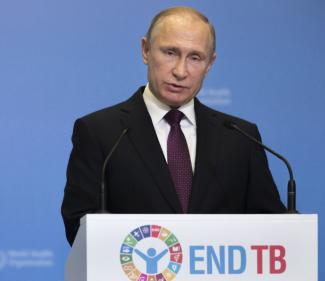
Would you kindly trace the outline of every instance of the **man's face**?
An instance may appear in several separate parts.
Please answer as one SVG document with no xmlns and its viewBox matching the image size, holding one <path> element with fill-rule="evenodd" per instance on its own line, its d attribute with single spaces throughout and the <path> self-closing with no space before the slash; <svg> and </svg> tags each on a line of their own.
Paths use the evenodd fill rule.
<svg viewBox="0 0 325 281">
<path fill-rule="evenodd" d="M 145 38 L 142 39 L 142 53 L 144 63 L 148 65 L 148 79 L 150 89 L 157 98 L 162 102 L 172 107 L 178 107 L 186 103 L 196 96 L 200 89 L 203 81 L 215 58 L 215 54 L 212 54 L 212 37 L 208 25 L 202 21 L 193 17 L 184 15 L 170 15 L 159 22 L 153 29 L 150 42 Z"/>
</svg>

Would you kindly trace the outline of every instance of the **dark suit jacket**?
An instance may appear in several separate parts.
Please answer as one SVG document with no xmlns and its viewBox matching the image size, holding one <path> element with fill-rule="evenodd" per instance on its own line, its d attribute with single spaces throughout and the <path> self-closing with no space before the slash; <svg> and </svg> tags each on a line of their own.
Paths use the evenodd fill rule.
<svg viewBox="0 0 325 281">
<path fill-rule="evenodd" d="M 181 207 L 176 194 L 169 171 L 149 114 L 144 103 L 142 95 L 144 88 L 142 87 L 127 101 L 112 107 L 101 110 L 86 116 L 76 121 L 72 138 L 73 146 L 67 170 L 67 181 L 62 208 L 62 213 L 66 229 L 68 241 L 72 244 L 79 226 L 79 220 L 85 213 L 94 213 L 99 207 L 99 196 L 101 173 L 101 169 L 104 159 L 125 127 L 129 130 L 112 156 L 107 169 L 107 181 L 108 189 L 107 200 L 109 211 L 113 213 L 181 213 Z M 285 208 L 281 202 L 270 172 L 264 150 L 234 131 L 225 128 L 223 124 L 225 120 L 233 121 L 256 138 L 260 137 L 256 126 L 248 122 L 208 108 L 195 99 L 195 110 L 197 122 L 197 144 L 195 168 L 193 184 L 188 210 L 189 213 L 279 213 L 284 212 Z"/>
</svg>

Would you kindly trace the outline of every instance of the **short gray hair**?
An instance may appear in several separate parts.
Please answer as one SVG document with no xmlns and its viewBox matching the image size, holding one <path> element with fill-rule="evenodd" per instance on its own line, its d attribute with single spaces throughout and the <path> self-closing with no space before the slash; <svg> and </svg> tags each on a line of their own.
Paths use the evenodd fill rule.
<svg viewBox="0 0 325 281">
<path fill-rule="evenodd" d="M 152 32 L 154 28 L 158 23 L 160 21 L 164 18 L 171 15 L 180 14 L 189 14 L 193 15 L 197 17 L 205 23 L 208 24 L 210 31 L 212 39 L 212 54 L 215 52 L 216 48 L 216 36 L 215 29 L 213 25 L 206 16 L 197 10 L 190 7 L 181 6 L 177 7 L 172 7 L 164 10 L 155 15 L 151 22 L 151 23 L 148 30 L 146 34 L 146 37 L 150 45 L 150 41 L 152 36 Z"/>
</svg>

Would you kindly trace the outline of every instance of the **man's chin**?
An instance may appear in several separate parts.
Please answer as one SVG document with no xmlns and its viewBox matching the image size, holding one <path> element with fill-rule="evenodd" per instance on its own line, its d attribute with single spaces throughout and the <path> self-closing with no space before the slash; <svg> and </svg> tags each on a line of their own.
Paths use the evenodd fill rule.
<svg viewBox="0 0 325 281">
<path fill-rule="evenodd" d="M 177 108 L 187 103 L 188 101 L 189 103 L 189 100 L 179 99 L 166 99 L 164 103 L 173 108 Z"/>
<path fill-rule="evenodd" d="M 165 90 L 161 91 L 160 95 L 156 96 L 161 102 L 173 108 L 177 108 L 187 103 L 191 100 L 191 98 L 187 92 L 183 92 L 177 93 L 163 89 Z"/>
</svg>

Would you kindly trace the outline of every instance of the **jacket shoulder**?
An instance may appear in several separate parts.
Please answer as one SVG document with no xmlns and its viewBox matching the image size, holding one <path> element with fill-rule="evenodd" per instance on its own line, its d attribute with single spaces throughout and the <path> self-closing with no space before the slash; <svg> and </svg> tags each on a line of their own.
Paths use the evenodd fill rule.
<svg viewBox="0 0 325 281">
<path fill-rule="evenodd" d="M 228 121 L 232 122 L 236 124 L 240 127 L 249 131 L 253 130 L 257 127 L 256 124 L 249 121 L 233 115 L 216 110 L 207 106 L 196 100 L 196 104 L 197 112 L 198 114 L 202 113 L 206 115 L 211 117 L 214 121 L 223 126 L 224 122 Z"/>
<path fill-rule="evenodd" d="M 140 102 L 144 88 L 142 85 L 129 99 L 114 105 L 107 107 L 101 109 L 83 116 L 77 119 L 89 125 L 105 126 L 106 127 L 117 123 L 115 122 L 120 122 L 121 115 L 133 107 L 135 103 Z"/>
</svg>

